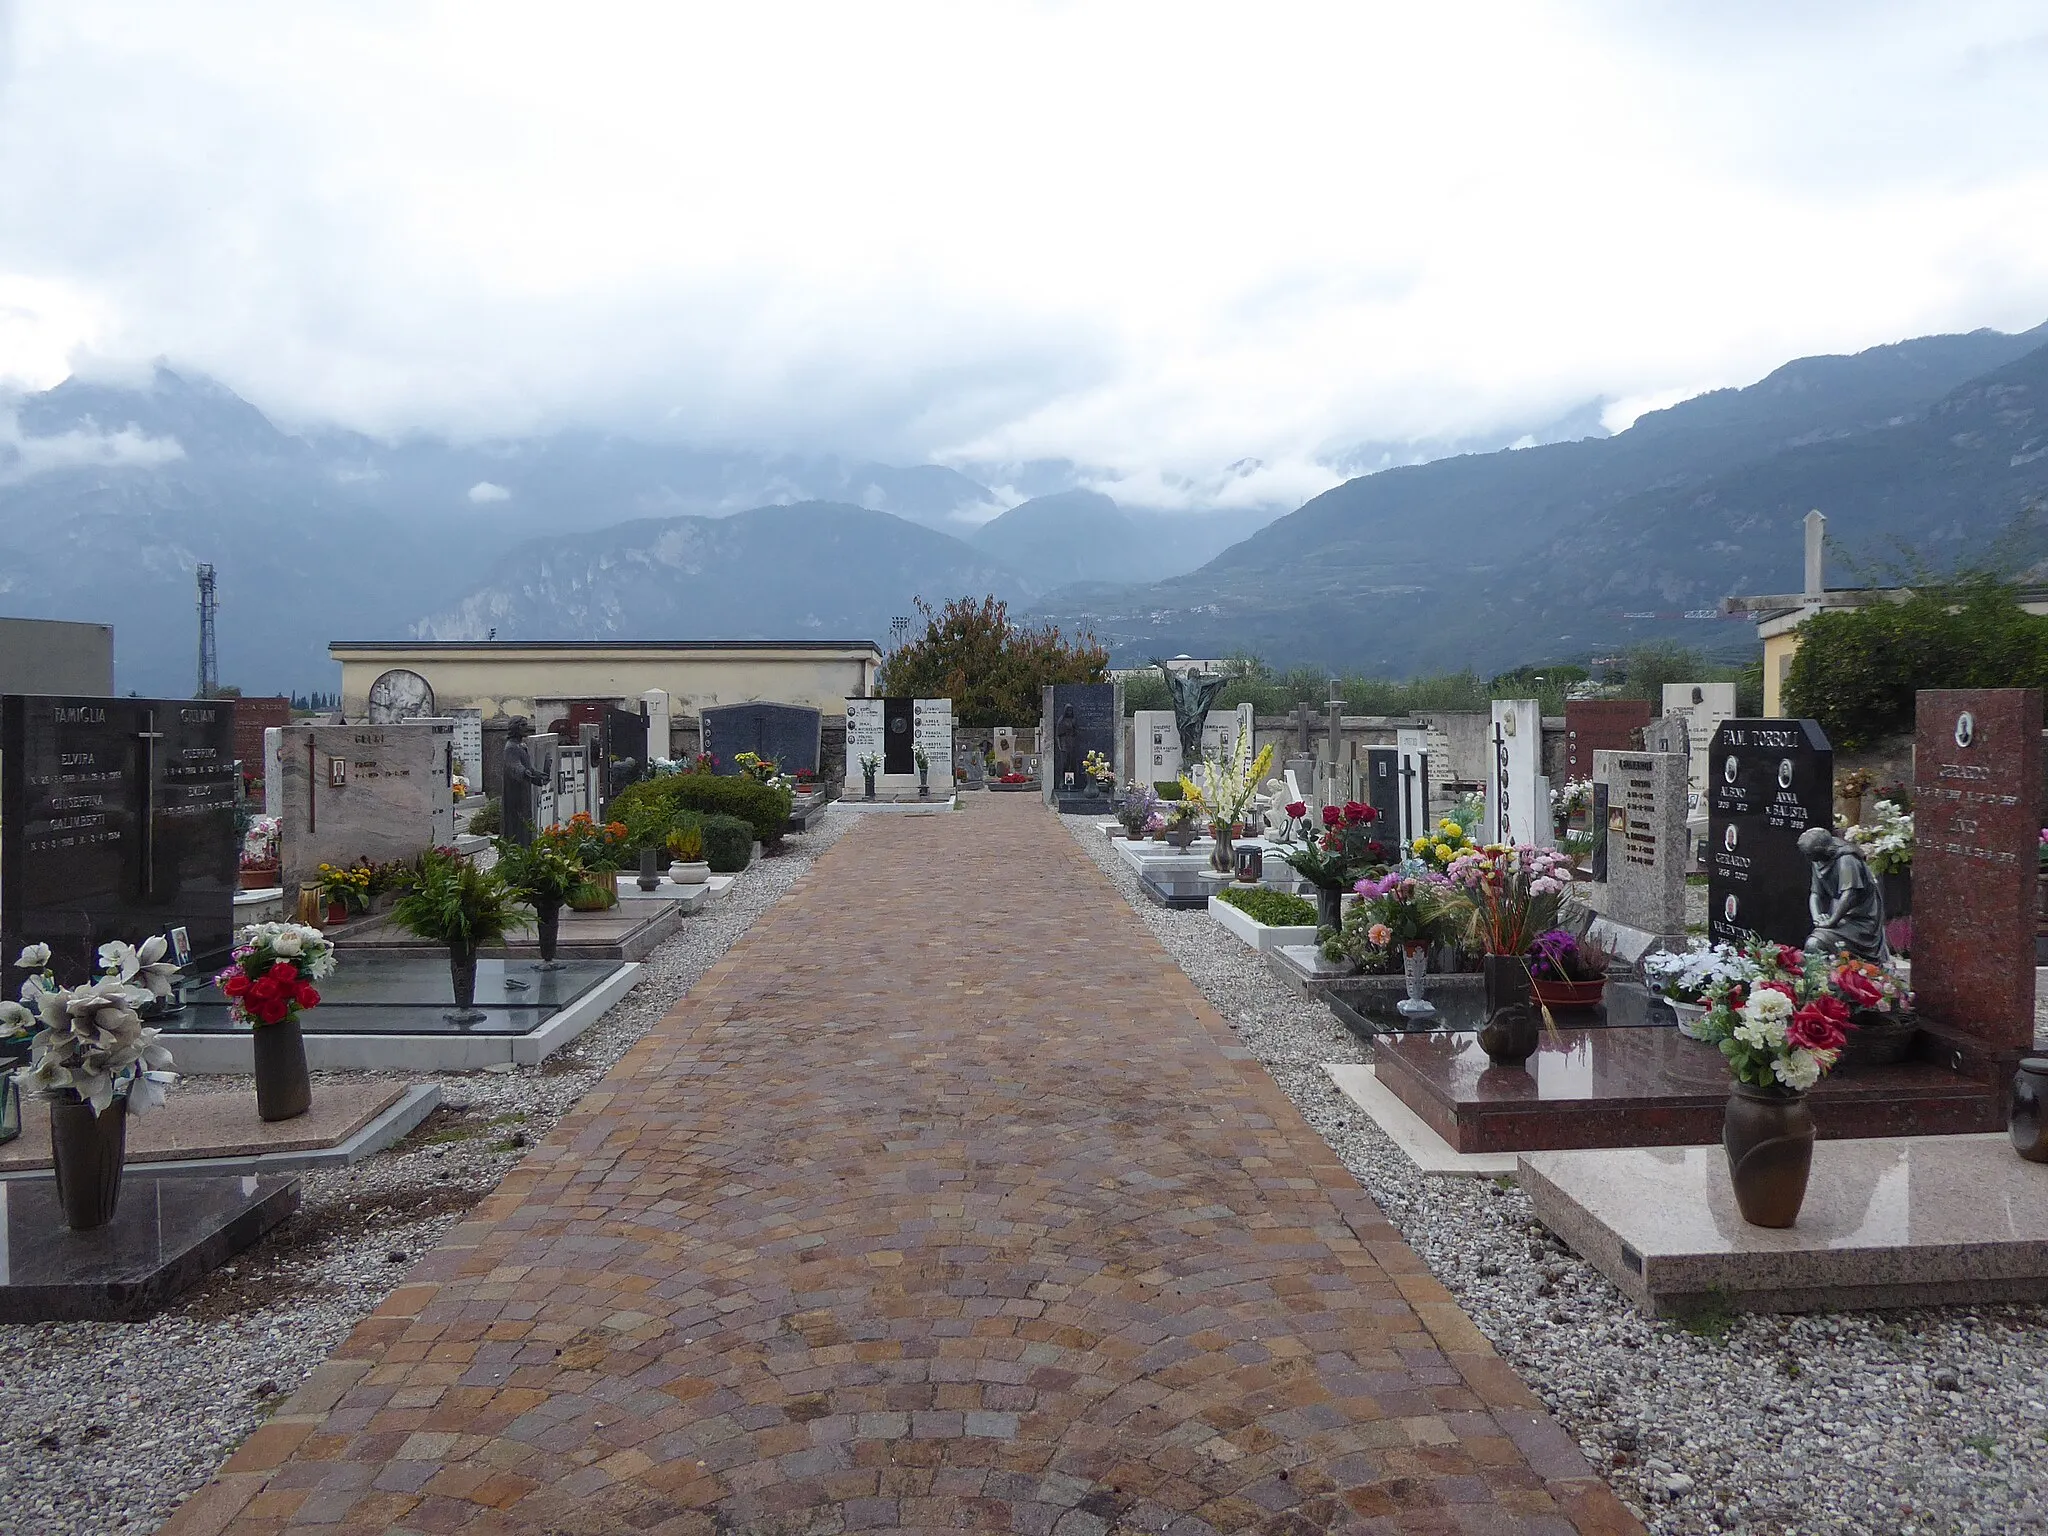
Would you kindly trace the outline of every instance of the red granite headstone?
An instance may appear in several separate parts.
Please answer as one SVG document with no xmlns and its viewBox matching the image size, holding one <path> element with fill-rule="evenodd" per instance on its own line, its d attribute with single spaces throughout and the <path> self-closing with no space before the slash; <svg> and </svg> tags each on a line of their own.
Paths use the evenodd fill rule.
<svg viewBox="0 0 2048 1536">
<path fill-rule="evenodd" d="M 264 760 L 264 730 L 269 727 L 281 727 L 291 724 L 290 698 L 282 696 L 268 697 L 239 697 L 234 699 L 235 740 L 234 749 L 246 775 L 255 778 L 262 777 Z"/>
<path fill-rule="evenodd" d="M 1917 696 L 1912 978 L 1920 1014 L 1977 1037 L 2000 1049 L 2029 1050 L 2034 1038 L 2036 891 L 2041 800 L 2043 699 L 2039 689 L 1923 690 Z"/>
<path fill-rule="evenodd" d="M 1568 779 L 1587 780 L 1592 778 L 1595 751 L 1634 751 L 1642 748 L 1636 733 L 1653 719 L 1653 707 L 1648 700 L 1620 699 L 1570 700 L 1565 701 L 1566 743 L 1565 760 Z"/>
</svg>

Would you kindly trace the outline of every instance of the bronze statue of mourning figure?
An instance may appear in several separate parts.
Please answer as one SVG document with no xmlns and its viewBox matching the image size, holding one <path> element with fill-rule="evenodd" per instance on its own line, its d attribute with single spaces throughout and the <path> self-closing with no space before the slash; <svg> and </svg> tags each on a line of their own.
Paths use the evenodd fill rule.
<svg viewBox="0 0 2048 1536">
<path fill-rule="evenodd" d="M 501 834 L 509 841 L 523 846 L 532 844 L 535 833 L 535 787 L 547 783 L 550 775 L 535 766 L 526 739 L 532 732 L 531 723 L 522 717 L 510 721 L 502 760 Z"/>
<path fill-rule="evenodd" d="M 1177 732 L 1182 752 L 1183 772 L 1191 772 L 1193 765 L 1202 759 L 1203 734 L 1208 710 L 1230 679 L 1222 675 L 1188 672 L 1175 672 L 1165 661 L 1156 659 L 1152 662 L 1163 674 L 1172 703 Z"/>
<path fill-rule="evenodd" d="M 1883 966 L 1891 960 L 1884 932 L 1885 921 L 1882 890 L 1858 847 L 1822 827 L 1812 827 L 1800 835 L 1797 847 L 1812 863 L 1809 905 L 1813 929 L 1804 947 L 1808 952 L 1846 955 Z"/>
</svg>

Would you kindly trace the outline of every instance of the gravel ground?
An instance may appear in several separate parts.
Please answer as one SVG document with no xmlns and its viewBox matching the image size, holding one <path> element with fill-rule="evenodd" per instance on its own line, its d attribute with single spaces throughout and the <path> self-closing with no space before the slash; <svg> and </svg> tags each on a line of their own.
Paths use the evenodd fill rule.
<svg viewBox="0 0 2048 1536">
<path fill-rule="evenodd" d="M 1579 1442 L 1584 1453 L 1659 1536 L 1699 1533 L 1892 1533 L 1915 1536 L 2048 1531 L 2048 1308 L 1995 1306 L 1789 1317 L 1709 1317 L 1688 1327 L 1643 1319 L 1601 1275 L 1552 1239 L 1512 1181 L 1426 1176 L 1327 1080 L 1322 1063 L 1367 1059 L 1363 1047 L 1322 1007 L 1296 997 L 1204 913 L 1155 908 L 1088 817 L 1066 817 L 1070 830 L 1480 1327 Z"/>
<path fill-rule="evenodd" d="M 442 1075 L 443 1106 L 398 1146 L 347 1168 L 304 1175 L 300 1211 L 257 1245 L 153 1319 L 137 1324 L 77 1323 L 0 1326 L 0 1532 L 12 1536 L 85 1536 L 153 1530 L 404 1277 L 412 1261 L 488 1192 L 536 1141 L 857 818 L 837 810 L 787 844 L 789 852 L 751 866 L 722 901 L 693 919 L 648 959 L 638 986 L 578 1040 L 534 1069 Z M 419 1074 L 319 1074 L 314 1082 L 383 1075 L 417 1080 Z"/>
</svg>

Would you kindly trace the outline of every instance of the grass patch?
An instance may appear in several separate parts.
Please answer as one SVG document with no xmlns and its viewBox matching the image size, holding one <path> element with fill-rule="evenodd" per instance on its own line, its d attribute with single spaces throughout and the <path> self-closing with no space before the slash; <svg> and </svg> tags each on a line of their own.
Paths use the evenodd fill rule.
<svg viewBox="0 0 2048 1536">
<path fill-rule="evenodd" d="M 1682 1329 L 1695 1337 L 1715 1341 L 1724 1340 L 1734 1327 L 1740 1316 L 1729 1293 L 1718 1289 L 1708 1293 L 1697 1305 L 1674 1317 L 1673 1321 Z"/>
<path fill-rule="evenodd" d="M 1238 909 L 1262 925 L 1278 927 L 1314 925 L 1318 913 L 1315 905 L 1302 897 L 1257 886 L 1231 886 L 1217 893 L 1218 899 Z"/>
</svg>

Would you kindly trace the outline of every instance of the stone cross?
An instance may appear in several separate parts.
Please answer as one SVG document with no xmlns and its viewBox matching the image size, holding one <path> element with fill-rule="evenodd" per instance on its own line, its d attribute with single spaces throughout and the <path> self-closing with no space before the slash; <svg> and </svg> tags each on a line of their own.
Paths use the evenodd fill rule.
<svg viewBox="0 0 2048 1536">
<path fill-rule="evenodd" d="M 1305 700 L 1297 703 L 1293 715 L 1295 729 L 1298 734 L 1298 744 L 1301 755 L 1311 755 L 1313 751 L 1312 730 L 1313 712 Z"/>
<path fill-rule="evenodd" d="M 152 709 L 145 716 L 145 727 L 136 735 L 144 744 L 142 853 L 143 889 L 145 895 L 154 895 L 156 891 L 154 860 L 155 847 L 154 822 L 156 807 L 154 791 L 156 743 L 166 739 L 166 734 L 156 728 L 155 713 Z"/>
<path fill-rule="evenodd" d="M 1329 750 L 1329 791 L 1326 803 L 1341 804 L 1347 796 L 1339 786 L 1339 775 L 1341 771 L 1341 751 L 1343 740 L 1343 721 L 1344 699 L 1334 698 L 1327 703 Z"/>
</svg>

